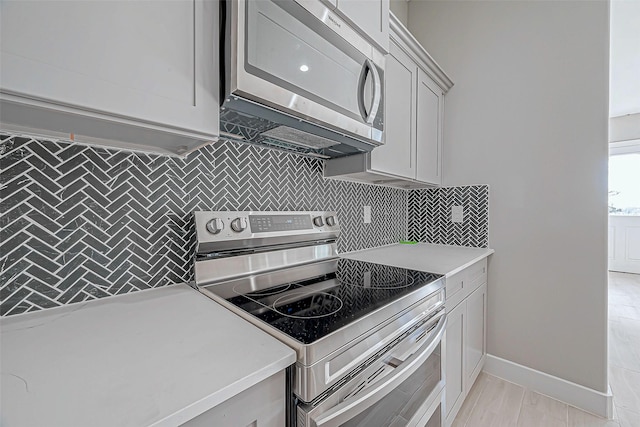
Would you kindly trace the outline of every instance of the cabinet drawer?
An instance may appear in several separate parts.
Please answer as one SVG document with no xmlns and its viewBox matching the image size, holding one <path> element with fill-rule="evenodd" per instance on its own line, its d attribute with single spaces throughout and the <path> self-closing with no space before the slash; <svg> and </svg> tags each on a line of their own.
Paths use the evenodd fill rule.
<svg viewBox="0 0 640 427">
<path fill-rule="evenodd" d="M 487 282 L 487 259 L 485 258 L 459 272 L 446 279 L 446 306 L 449 310 L 456 306 L 467 297 L 476 289 L 483 284 Z"/>
</svg>

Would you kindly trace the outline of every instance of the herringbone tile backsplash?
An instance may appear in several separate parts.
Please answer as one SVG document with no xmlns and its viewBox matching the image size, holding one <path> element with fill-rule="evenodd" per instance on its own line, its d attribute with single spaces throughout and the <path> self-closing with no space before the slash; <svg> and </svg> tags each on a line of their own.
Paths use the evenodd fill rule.
<svg viewBox="0 0 640 427">
<path fill-rule="evenodd" d="M 340 251 L 349 251 L 391 243 L 406 238 L 407 192 L 402 190 L 322 179 L 322 161 L 252 146 L 225 142 L 205 147 L 185 159 L 104 149 L 75 144 L 6 136 L 0 139 L 0 290 L 2 315 L 9 315 L 175 283 L 192 280 L 193 233 L 191 223 L 193 210 L 336 210 L 343 229 L 338 245 Z M 372 205 L 372 224 L 362 224 L 362 205 Z"/>
<path fill-rule="evenodd" d="M 487 186 L 407 191 L 377 186 L 322 179 L 322 161 L 252 146 L 222 141 L 192 154 L 186 159 L 99 148 L 70 143 L 0 135 L 0 312 L 4 316 L 192 280 L 192 260 L 194 244 L 192 214 L 194 210 L 336 210 L 342 226 L 338 247 L 343 252 L 393 243 L 408 237 L 420 241 L 485 247 L 487 243 Z M 452 202 L 465 204 L 465 223 L 451 228 L 447 211 Z M 362 212 L 364 204 L 372 206 L 372 224 L 363 224 Z"/>
<path fill-rule="evenodd" d="M 488 247 L 489 205 L 489 190 L 487 185 L 474 185 L 476 186 L 444 187 L 410 191 L 408 197 L 408 234 L 410 239 L 422 242 L 431 243 L 484 248 Z M 463 222 L 459 223 L 451 222 L 451 212 L 453 206 L 463 206 Z"/>
</svg>

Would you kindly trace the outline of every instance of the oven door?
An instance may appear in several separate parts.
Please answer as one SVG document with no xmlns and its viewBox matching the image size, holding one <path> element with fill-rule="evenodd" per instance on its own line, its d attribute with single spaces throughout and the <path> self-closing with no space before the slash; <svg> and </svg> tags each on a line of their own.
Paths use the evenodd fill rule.
<svg viewBox="0 0 640 427">
<path fill-rule="evenodd" d="M 441 349 L 446 325 L 446 316 L 443 310 L 439 315 L 430 319 L 369 366 L 349 380 L 338 390 L 319 402 L 299 405 L 297 409 L 297 427 L 353 427 L 426 426 L 433 427 L 442 425 L 442 400 L 444 384 L 443 362 Z"/>
<path fill-rule="evenodd" d="M 230 67 L 228 79 L 225 84 L 225 96 L 235 95 L 270 107 L 378 145 L 383 142 L 384 57 L 330 10 L 317 1 L 296 0 L 258 1 L 239 0 L 228 3 L 233 37 L 227 37 L 231 53 L 227 62 Z"/>
</svg>

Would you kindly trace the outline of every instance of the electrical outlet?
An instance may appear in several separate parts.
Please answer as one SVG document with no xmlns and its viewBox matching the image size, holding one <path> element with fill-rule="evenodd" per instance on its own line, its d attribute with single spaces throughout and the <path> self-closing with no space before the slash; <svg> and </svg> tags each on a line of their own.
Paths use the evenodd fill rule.
<svg viewBox="0 0 640 427">
<path fill-rule="evenodd" d="M 363 215 L 364 223 L 367 224 L 371 223 L 372 212 L 371 207 L 372 206 L 364 206 L 363 213 Z"/>
<path fill-rule="evenodd" d="M 451 217 L 452 222 L 457 223 L 462 223 L 463 221 L 463 206 L 452 206 Z"/>
</svg>

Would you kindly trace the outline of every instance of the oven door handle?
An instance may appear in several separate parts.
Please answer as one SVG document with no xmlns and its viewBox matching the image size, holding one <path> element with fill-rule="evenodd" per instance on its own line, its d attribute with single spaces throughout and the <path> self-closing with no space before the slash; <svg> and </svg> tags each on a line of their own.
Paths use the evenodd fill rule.
<svg viewBox="0 0 640 427">
<path fill-rule="evenodd" d="M 338 426 L 348 421 L 364 410 L 381 400 L 408 378 L 428 359 L 439 343 L 445 331 L 446 325 L 446 316 L 443 311 L 443 315 L 439 319 L 430 340 L 419 345 L 410 356 L 405 359 L 401 364 L 397 365 L 396 370 L 390 377 L 355 396 L 353 400 L 349 399 L 340 403 L 329 410 L 316 416 L 311 416 L 312 425 L 318 427 L 329 427 Z"/>
</svg>

